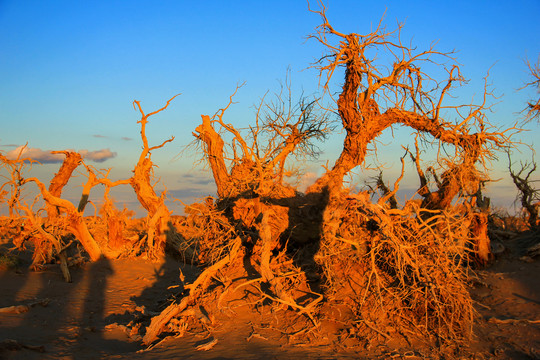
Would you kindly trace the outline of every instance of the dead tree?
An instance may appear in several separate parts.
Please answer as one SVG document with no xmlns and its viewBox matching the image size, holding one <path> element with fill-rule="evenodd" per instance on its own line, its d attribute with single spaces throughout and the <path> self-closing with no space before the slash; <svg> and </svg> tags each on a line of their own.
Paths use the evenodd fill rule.
<svg viewBox="0 0 540 360">
<path fill-rule="evenodd" d="M 534 66 L 527 60 L 527 65 L 530 72 L 532 76 L 533 80 L 525 85 L 522 89 L 529 88 L 529 87 L 535 89 L 538 93 L 540 90 L 540 58 Z M 540 96 L 539 98 L 528 101 L 527 106 L 524 110 L 525 116 L 526 121 L 536 120 L 540 121 Z"/>
<path fill-rule="evenodd" d="M 223 118 L 227 109 L 233 104 L 232 100 L 238 89 L 230 96 L 229 103 L 212 116 L 202 115 L 202 122 L 193 133 L 201 146 L 212 171 L 217 188 L 218 196 L 222 199 L 251 194 L 264 197 L 272 194 L 279 197 L 292 196 L 295 192 L 283 185 L 283 179 L 286 174 L 285 165 L 288 158 L 292 155 L 302 158 L 316 156 L 318 152 L 314 140 L 324 140 L 333 128 L 329 114 L 317 112 L 318 99 L 309 100 L 303 96 L 294 106 L 291 99 L 290 83 L 277 94 L 272 102 L 266 103 L 263 99 L 257 110 L 255 125 L 250 127 L 246 134 L 238 130 L 232 125 L 225 122 Z M 221 135 L 222 130 L 233 137 L 229 149 L 224 148 L 225 143 Z M 285 192 L 279 195 L 280 190 Z"/>
<path fill-rule="evenodd" d="M 26 219 L 26 232 L 31 235 L 35 245 L 33 266 L 37 266 L 41 262 L 50 260 L 54 250 L 59 258 L 65 278 L 69 282 L 70 276 L 67 267 L 67 259 L 64 251 L 67 246 L 63 240 L 66 230 L 74 235 L 89 255 L 92 261 L 98 260 L 103 254 L 102 246 L 96 242 L 89 230 L 83 215 L 85 206 L 88 200 L 91 188 L 98 184 L 103 184 L 109 188 L 117 185 L 130 183 L 128 179 L 112 182 L 105 177 L 98 179 L 92 169 L 83 163 L 81 154 L 70 151 L 58 151 L 54 153 L 62 153 L 66 156 L 59 170 L 52 179 L 48 188 L 38 178 L 24 178 L 22 174 L 25 164 L 38 162 L 31 159 L 23 159 L 19 156 L 16 160 L 9 160 L 0 154 L 0 159 L 3 165 L 10 171 L 12 181 L 2 184 L 2 188 L 9 184 L 12 192 L 9 202 L 10 216 L 15 217 L 15 212 L 20 212 L 22 217 Z M 62 190 L 68 182 L 74 171 L 82 163 L 88 171 L 88 179 L 83 188 L 83 192 L 78 208 L 69 201 L 61 198 Z M 21 197 L 21 190 L 27 183 L 35 183 L 41 196 L 45 203 L 45 208 L 48 215 L 44 220 L 33 211 L 31 205 L 27 205 Z M 65 217 L 61 216 L 64 212 Z"/>
<path fill-rule="evenodd" d="M 147 114 L 144 113 L 139 101 L 135 100 L 132 105 L 137 108 L 141 114 L 142 118 L 138 122 L 141 126 L 141 137 L 143 144 L 143 148 L 138 161 L 133 171 L 133 176 L 129 181 L 134 190 L 141 205 L 148 211 L 147 220 L 147 243 L 149 255 L 153 257 L 163 253 L 166 241 L 166 235 L 170 213 L 165 203 L 165 191 L 158 197 L 151 182 L 153 175 L 153 164 L 151 160 L 151 152 L 162 147 L 166 144 L 174 140 L 174 136 L 159 145 L 150 147 L 146 135 L 146 127 L 149 117 L 158 113 L 166 109 L 177 94 L 167 101 L 166 105 L 158 110 Z"/>
<path fill-rule="evenodd" d="M 397 125 L 410 127 L 420 133 L 424 140 L 438 144 L 440 149 L 447 144 L 456 151 L 452 159 L 464 168 L 475 167 L 477 162 L 482 162 L 492 155 L 492 151 L 505 145 L 509 139 L 506 133 L 492 128 L 483 113 L 487 109 L 486 100 L 490 94 L 486 91 L 480 105 L 448 106 L 443 103 L 452 88 L 465 82 L 456 62 L 449 67 L 439 65 L 449 74 L 444 81 L 436 81 L 421 69 L 423 64 L 438 65 L 438 60 L 453 62 L 452 53 L 439 52 L 432 47 L 427 50 L 418 52 L 402 43 L 400 36 L 401 24 L 396 31 L 388 32 L 380 22 L 374 31 L 366 35 L 340 33 L 331 26 L 326 16 L 324 5 L 319 1 L 322 10 L 313 12 L 321 16 L 322 23 L 311 37 L 320 43 L 328 50 L 328 54 L 319 60 L 314 66 L 319 72 L 323 87 L 328 90 L 330 81 L 340 67 L 345 67 L 345 80 L 336 105 L 343 125 L 347 133 L 341 154 L 335 163 L 307 192 L 318 191 L 326 186 L 330 189 L 340 189 L 345 175 L 356 167 L 364 164 L 369 147 L 383 131 Z M 450 201 L 455 192 L 453 183 L 448 183 L 449 189 L 437 200 L 442 206 Z M 443 117 L 443 109 L 446 113 L 454 109 L 455 122 Z M 379 61 L 380 52 L 391 58 L 386 64 Z"/>
<path fill-rule="evenodd" d="M 221 299 L 228 293 L 249 286 L 263 298 L 278 302 L 310 318 L 310 326 L 319 327 L 318 318 L 333 317 L 325 310 L 346 302 L 354 320 L 347 324 L 359 324 L 358 333 L 374 332 L 387 338 L 386 332 L 389 327 L 414 329 L 410 334 L 427 331 L 439 338 L 460 339 L 470 333 L 474 310 L 465 282 L 466 276 L 461 263 L 464 246 L 470 235 L 483 236 L 484 223 L 478 217 L 472 231 L 456 209 L 447 210 L 462 184 L 469 186 L 477 181 L 476 166 L 493 156 L 494 151 L 508 143 L 510 135 L 491 126 L 485 117 L 488 91 L 479 105 L 448 106 L 443 103 L 453 86 L 465 82 L 456 63 L 451 65 L 443 82 L 433 80 L 419 68 L 424 64 L 437 65 L 436 58 L 452 61 L 451 54 L 430 50 L 418 52 L 402 44 L 399 37 L 380 26 L 369 35 L 343 34 L 335 31 L 329 23 L 323 6 L 318 13 L 324 21 L 314 38 L 326 47 L 330 53 L 316 64 L 327 91 L 336 69 L 345 67 L 345 81 L 337 102 L 337 109 L 346 133 L 343 150 L 339 158 L 304 196 L 284 184 L 286 160 L 304 149 L 311 153 L 310 141 L 325 136 L 330 129 L 325 119 L 312 115 L 318 101 L 300 101 L 296 107 L 278 97 L 277 103 L 259 106 L 254 126 L 245 131 L 225 122 L 224 116 L 232 101 L 212 116 L 202 115 L 202 122 L 193 133 L 212 171 L 220 200 L 227 200 L 226 206 L 206 210 L 227 225 L 209 259 L 208 266 L 194 283 L 185 287 L 188 291 L 182 299 L 177 299 L 151 321 L 143 340 L 148 345 L 154 342 L 172 319 L 191 317 L 189 307 L 200 306 L 215 274 L 223 275 Z M 378 205 L 371 203 L 368 194 L 342 191 L 343 177 L 353 169 L 364 164 L 369 148 L 384 131 L 395 125 L 406 126 L 417 131 L 422 141 L 439 149 L 437 191 L 427 188 L 424 205 L 436 210 L 426 209 L 417 204 L 400 209 L 395 198 L 400 178 L 391 190 L 387 187 Z M 309 197 L 320 199 L 315 221 L 309 223 L 315 234 L 299 246 L 294 232 L 282 237 L 286 229 L 297 226 L 298 218 L 291 216 L 293 208 L 304 210 L 306 204 L 298 201 Z M 311 269 L 321 281 L 324 296 L 311 290 L 306 272 Z M 390 65 L 376 63 L 379 49 L 394 58 Z M 292 273 L 300 277 L 289 282 L 285 278 Z M 330 306 L 317 308 L 323 298 Z M 422 176 L 423 187 L 429 186 L 427 177 Z M 433 213 L 428 220 L 423 217 L 425 211 Z M 304 285 L 301 297 L 295 290 Z M 454 112 L 451 120 L 442 116 Z M 370 325 L 369 319 L 381 326 Z"/>
<path fill-rule="evenodd" d="M 381 195 L 377 203 L 381 205 L 387 204 L 392 209 L 398 209 L 399 205 L 396 198 L 396 194 L 399 189 L 399 185 L 404 176 L 405 168 L 405 164 L 404 159 L 406 154 L 402 157 L 400 159 L 402 165 L 401 174 L 396 180 L 394 184 L 394 188 L 391 190 L 386 184 L 383 178 L 383 172 L 384 171 L 380 170 L 378 175 L 372 179 L 375 181 L 375 188 L 373 188 L 369 185 L 368 185 L 372 190 L 374 192 L 378 190 Z"/>
<path fill-rule="evenodd" d="M 540 191 L 533 186 L 533 181 L 530 177 L 536 170 L 536 164 L 534 159 L 530 162 L 520 163 L 520 169 L 516 171 L 512 169 L 512 163 L 509 152 L 508 154 L 509 162 L 509 173 L 519 193 L 516 200 L 520 202 L 522 207 L 527 213 L 527 220 L 531 228 L 536 228 L 539 224 Z"/>
<path fill-rule="evenodd" d="M 22 150 L 16 160 L 9 160 L 1 154 L 1 159 L 4 166 L 8 167 L 11 174 L 11 188 L 12 192 L 9 205 L 10 211 L 10 217 L 15 217 L 15 208 L 27 222 L 25 231 L 32 235 L 35 246 L 32 267 L 36 267 L 41 262 L 51 260 L 54 248 L 60 260 L 62 271 L 66 280 L 70 283 L 71 279 L 67 264 L 67 258 L 64 252 L 65 248 L 61 235 L 53 233 L 65 223 L 59 217 L 61 210 L 66 210 L 66 205 L 73 205 L 68 202 L 59 202 L 62 190 L 67 183 L 73 172 L 81 162 L 81 157 L 79 153 L 65 151 L 55 153 L 64 153 L 66 157 L 59 171 L 53 178 L 47 191 L 42 183 L 33 178 L 27 179 L 22 178 L 22 170 L 26 162 L 35 163 L 32 159 L 21 159 Z M 44 198 L 48 216 L 45 221 L 33 213 L 30 206 L 21 203 L 20 195 L 21 189 L 26 182 L 35 182 Z M 84 230 L 84 224 L 80 224 L 74 213 L 70 216 L 70 225 L 77 233 L 77 237 L 81 239 L 83 246 L 88 247 L 89 253 L 94 260 L 100 257 L 100 251 L 94 245 L 90 233 Z"/>
<path fill-rule="evenodd" d="M 131 184 L 131 179 L 127 179 L 112 181 L 109 178 L 110 169 L 100 171 L 83 163 L 87 171 L 88 178 L 83 188 L 83 192 L 79 202 L 78 211 L 83 213 L 89 198 L 90 192 L 93 187 L 100 184 L 105 187 L 103 197 L 104 201 L 101 213 L 102 217 L 102 221 L 107 225 L 107 244 L 109 248 L 106 255 L 111 255 L 116 257 L 115 251 L 120 251 L 125 244 L 125 240 L 122 236 L 123 225 L 125 222 L 125 216 L 114 208 L 114 204 L 109 195 L 111 189 L 117 186 Z M 112 254 L 108 253 L 112 250 Z"/>
<path fill-rule="evenodd" d="M 419 179 L 420 185 L 417 192 L 422 198 L 421 207 L 430 210 L 444 210 L 451 206 L 453 200 L 458 195 L 465 198 L 475 196 L 475 200 L 482 186 L 487 180 L 485 176 L 473 166 L 470 166 L 471 160 L 458 161 L 456 162 L 446 160 L 443 167 L 442 174 L 439 175 L 433 166 L 429 166 L 425 172 L 422 168 L 418 140 L 418 135 L 415 139 L 415 154 L 407 150 L 416 168 Z M 435 191 L 430 188 L 431 182 L 436 189 Z M 468 155 L 463 154 L 464 158 Z M 428 180 L 431 177 L 433 181 Z"/>
<path fill-rule="evenodd" d="M 16 205 L 17 205 L 21 195 L 21 184 L 23 180 L 23 176 L 22 175 L 26 167 L 38 163 L 38 162 L 32 159 L 22 157 L 24 151 L 27 145 L 24 145 L 19 152 L 16 159 L 11 160 L 2 154 L 0 152 L 0 168 L 4 168 L 7 172 L 9 174 L 0 176 L 5 180 L 0 186 L 0 198 L 1 198 L 9 193 L 8 206 L 10 218 L 16 217 Z M 9 188 L 9 191 L 4 189 Z"/>
<path fill-rule="evenodd" d="M 68 182 L 76 168 L 81 164 L 82 158 L 80 154 L 76 152 L 70 151 L 54 151 L 53 154 L 64 154 L 65 158 L 59 170 L 52 179 L 50 183 L 49 189 L 49 193 L 53 196 L 57 197 L 61 197 L 62 191 Z M 52 219 L 60 215 L 58 208 L 52 207 L 47 203 L 47 212 L 50 219 Z"/>
<path fill-rule="evenodd" d="M 28 178 L 23 180 L 22 184 L 33 182 L 37 185 L 44 201 L 51 207 L 55 207 L 67 213 L 67 216 L 70 230 L 80 242 L 89 255 L 92 261 L 98 261 L 102 254 L 101 249 L 89 231 L 84 219 L 83 214 L 69 201 L 55 196 L 50 193 L 42 182 L 36 178 Z"/>
<path fill-rule="evenodd" d="M 282 234 L 289 227 L 289 208 L 270 203 L 271 199 L 290 198 L 297 194 L 293 188 L 286 186 L 283 182 L 286 161 L 290 155 L 306 156 L 314 155 L 315 147 L 311 140 L 324 138 L 331 128 L 326 115 L 318 116 L 315 110 L 316 101 L 300 100 L 295 107 L 290 100 L 290 86 L 288 94 L 284 96 L 282 92 L 276 96 L 275 102 L 269 104 L 262 101 L 257 111 L 255 125 L 246 132 L 242 132 L 224 121 L 224 114 L 231 104 L 238 87 L 225 107 L 212 116 L 202 115 L 202 122 L 195 130 L 196 144 L 201 147 L 212 171 L 220 200 L 228 206 L 231 224 L 238 224 L 234 228 L 240 234 L 230 242 L 227 250 L 221 249 L 218 253 L 228 255 L 217 257 L 211 266 L 205 269 L 194 283 L 189 286 L 189 294 L 179 302 L 172 303 L 159 315 L 154 317 L 142 341 L 147 345 L 153 342 L 172 318 L 181 313 L 189 306 L 194 304 L 208 288 L 211 278 L 220 270 L 238 262 L 244 263 L 254 261 L 262 277 L 255 282 L 266 282 L 272 290 L 273 296 L 263 291 L 261 295 L 299 311 L 315 322 L 311 314 L 316 304 L 322 300 L 322 296 L 305 306 L 298 304 L 284 284 L 284 279 L 278 275 L 270 264 L 281 244 L 279 240 Z M 251 260 L 250 250 L 246 249 L 245 242 L 256 242 L 260 245 L 258 249 L 258 260 Z M 225 148 L 224 133 L 232 138 L 229 148 Z"/>
</svg>

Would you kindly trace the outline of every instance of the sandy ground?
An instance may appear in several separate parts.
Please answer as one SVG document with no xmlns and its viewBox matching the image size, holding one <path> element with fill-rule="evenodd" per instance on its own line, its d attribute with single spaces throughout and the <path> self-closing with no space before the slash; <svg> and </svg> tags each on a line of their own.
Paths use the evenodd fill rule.
<svg viewBox="0 0 540 360">
<path fill-rule="evenodd" d="M 233 317 L 226 324 L 220 323 L 212 332 L 211 338 L 206 332 L 202 334 L 188 334 L 182 338 L 168 338 L 146 352 L 139 342 L 132 340 L 120 327 L 106 326 L 114 323 L 126 324 L 132 319 L 135 308 L 144 306 L 148 309 L 159 309 L 165 299 L 175 293 L 179 280 L 180 268 L 187 279 L 196 277 L 197 269 L 180 263 L 168 256 L 166 261 L 154 263 L 141 259 L 105 260 L 72 270 L 73 283 L 64 283 L 59 267 L 52 265 L 44 272 L 32 272 L 23 268 L 0 270 L 0 307 L 34 303 L 49 298 L 48 304 L 36 304 L 27 312 L 19 314 L 0 314 L 0 339 L 3 343 L 0 359 L 94 359 L 98 358 L 139 359 L 187 358 L 200 359 L 295 359 L 302 355 L 311 358 L 335 358 L 329 349 L 307 349 L 303 347 L 288 346 L 276 339 L 256 335 L 247 340 L 253 332 L 249 316 L 240 315 Z M 219 342 L 209 351 L 197 351 L 197 346 L 208 342 L 215 338 Z M 7 339 L 16 341 L 22 348 L 11 343 Z"/>
<path fill-rule="evenodd" d="M 253 313 L 242 313 L 242 308 L 237 308 L 234 315 L 229 314 L 218 319 L 210 332 L 192 333 L 180 338 L 169 337 L 146 352 L 136 339 L 130 337 L 122 328 L 110 324 L 127 324 L 133 317 L 133 312 L 143 306 L 154 311 L 163 307 L 168 296 L 178 292 L 180 269 L 188 280 L 195 277 L 198 270 L 168 257 L 163 261 L 154 263 L 141 259 L 106 260 L 72 269 L 73 283 L 63 282 L 59 267 L 52 265 L 42 272 L 27 271 L 25 261 L 18 269 L 0 269 L 0 307 L 36 303 L 28 312 L 17 314 L 0 314 L 0 359 L 156 359 L 171 358 L 194 359 L 284 359 L 393 358 L 398 359 L 453 358 L 436 351 L 432 352 L 382 347 L 375 349 L 346 349 L 334 346 L 319 347 L 309 344 L 291 345 L 278 334 L 263 333 L 253 328 Z M 478 279 L 470 289 L 479 315 L 475 329 L 475 339 L 459 354 L 459 358 L 498 359 L 540 359 L 540 324 L 534 321 L 540 320 L 540 261 L 522 257 L 519 248 L 511 245 L 489 268 L 478 271 Z M 218 343 L 209 351 L 198 351 L 196 347 L 215 339 Z"/>
</svg>

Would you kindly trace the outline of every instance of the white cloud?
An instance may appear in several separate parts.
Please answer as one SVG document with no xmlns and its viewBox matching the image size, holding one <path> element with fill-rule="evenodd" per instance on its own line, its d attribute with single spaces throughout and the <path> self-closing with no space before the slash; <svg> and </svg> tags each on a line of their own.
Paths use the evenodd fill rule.
<svg viewBox="0 0 540 360">
<path fill-rule="evenodd" d="M 17 147 L 17 148 L 6 153 L 6 157 L 11 160 L 16 160 L 19 156 L 21 159 L 28 158 L 38 161 L 45 164 L 58 163 L 62 163 L 64 159 L 64 154 L 53 154 L 51 150 L 44 150 L 37 148 L 32 148 L 21 146 Z M 95 151 L 81 150 L 79 152 L 85 159 L 97 162 L 103 162 L 111 158 L 114 158 L 117 154 L 107 149 L 104 149 Z M 72 149 L 67 151 L 73 151 Z"/>
<path fill-rule="evenodd" d="M 115 152 L 110 151 L 110 149 L 100 149 L 102 150 L 91 151 L 91 152 L 87 150 L 80 150 L 79 153 L 86 159 L 101 163 L 109 159 L 116 157 L 117 153 Z"/>
<path fill-rule="evenodd" d="M 61 163 L 64 158 L 64 154 L 52 154 L 51 151 L 46 151 L 36 148 L 32 148 L 21 146 L 17 147 L 17 148 L 6 153 L 6 157 L 10 160 L 14 160 L 18 158 L 22 159 L 27 158 L 38 161 L 42 163 Z"/>
<path fill-rule="evenodd" d="M 305 192 L 307 188 L 311 185 L 315 183 L 315 182 L 319 177 L 318 173 L 312 172 L 307 172 L 299 179 L 298 190 L 302 192 Z"/>
</svg>

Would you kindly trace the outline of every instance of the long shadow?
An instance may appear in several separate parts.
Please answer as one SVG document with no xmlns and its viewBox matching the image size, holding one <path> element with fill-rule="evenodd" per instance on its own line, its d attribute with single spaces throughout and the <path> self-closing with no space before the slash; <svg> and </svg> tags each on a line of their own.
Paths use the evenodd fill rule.
<svg viewBox="0 0 540 360">
<path fill-rule="evenodd" d="M 137 308 L 134 319 L 145 327 L 149 325 L 150 321 L 149 315 L 161 312 L 172 302 L 181 299 L 185 294 L 184 284 L 193 282 L 201 271 L 196 266 L 185 263 L 183 258 L 179 255 L 175 256 L 175 249 L 167 249 L 164 260 L 159 266 L 154 268 L 154 281 L 152 285 L 143 290 L 139 296 L 131 297 L 131 300 L 136 304 Z M 134 320 L 133 313 L 126 312 L 123 316 L 117 318 L 122 322 Z M 171 236 L 175 236 L 176 232 L 173 224 L 169 223 L 169 231 Z"/>
<path fill-rule="evenodd" d="M 131 343 L 119 340 L 107 339 L 106 336 L 105 326 L 109 324 L 105 311 L 105 307 L 107 299 L 107 290 L 108 278 L 115 273 L 109 260 L 103 257 L 101 259 L 88 265 L 88 269 L 86 269 L 87 279 L 86 293 L 82 304 L 82 309 L 78 325 L 78 342 L 74 351 L 78 357 L 83 357 L 84 354 L 92 352 L 92 356 L 96 356 L 96 352 L 104 356 L 114 354 L 125 353 L 133 351 L 135 347 Z"/>
<path fill-rule="evenodd" d="M 28 299 L 38 301 L 47 299 L 46 309 L 42 309 L 39 304 L 22 315 L 23 319 L 16 328 L 10 329 L 9 338 L 27 346 L 41 347 L 49 356 L 53 353 L 57 356 L 68 356 L 77 339 L 77 329 L 76 310 L 69 304 L 71 296 L 80 285 L 82 275 L 78 272 L 72 272 L 72 283 L 66 283 L 63 278 L 59 267 L 50 266 L 43 272 L 29 272 L 24 275 L 31 284 L 39 289 L 34 299 Z M 25 350 L 27 356 L 42 356 Z"/>
<path fill-rule="evenodd" d="M 111 338 L 105 327 L 108 323 L 105 312 L 106 307 L 108 279 L 113 273 L 109 260 L 103 258 L 96 262 L 87 264 L 84 269 L 71 267 L 72 283 L 65 283 L 59 266 L 48 266 L 45 272 L 25 274 L 34 287 L 39 289 L 34 295 L 35 299 L 51 299 L 45 306 L 37 305 L 24 314 L 18 314 L 19 319 L 13 319 L 17 325 L 10 328 L 4 327 L 0 323 L 0 341 L 6 339 L 13 339 L 24 347 L 17 350 L 2 352 L 0 357 L 34 359 L 54 359 L 59 358 L 92 359 L 109 356 L 115 354 L 131 353 L 139 348 L 138 344 L 128 341 L 123 338 Z"/>
<path fill-rule="evenodd" d="M 0 245 L 0 257 L 2 257 L 2 263 L 0 266 L 0 291 L 2 295 L 0 298 L 0 308 L 5 308 L 22 305 L 27 305 L 31 299 L 27 297 L 22 293 L 27 283 L 29 270 L 22 268 L 27 267 L 30 263 L 21 259 L 20 254 L 13 253 L 8 250 L 7 244 Z M 14 314 L 2 313 L 0 316 L 0 359 L 3 359 L 5 355 L 9 352 L 5 345 L 11 340 L 17 341 L 18 329 L 18 321 L 26 314 Z M 16 255 L 17 265 L 12 263 Z"/>
<path fill-rule="evenodd" d="M 329 202 L 329 192 L 326 187 L 319 193 L 313 193 L 295 197 L 291 202 L 289 209 L 289 226 L 286 232 L 282 235 L 281 240 L 284 246 L 288 241 L 287 251 L 293 259 L 295 264 L 303 270 L 307 277 L 311 289 L 316 292 L 321 292 L 321 284 L 324 280 L 319 266 L 314 259 L 320 248 L 323 234 L 323 216 Z"/>
<path fill-rule="evenodd" d="M 0 236 L 0 290 L 3 293 L 0 299 L 0 307 L 5 307 L 23 304 L 25 299 L 21 302 L 16 300 L 21 298 L 19 291 L 25 287 L 28 277 L 29 267 L 31 263 L 31 251 L 15 249 L 13 238 L 22 231 L 22 226 L 16 219 L 10 218 L 2 218 L 0 226 L 3 232 Z M 2 337 L 1 328 L 0 326 L 0 338 Z"/>
<path fill-rule="evenodd" d="M 152 312 L 162 311 L 168 304 L 169 298 L 179 296 L 183 291 L 183 285 L 180 279 L 180 263 L 171 256 L 166 254 L 165 260 L 159 267 L 154 270 L 155 281 L 151 286 L 142 291 L 141 295 L 130 298 L 140 307 L 144 306 L 148 310 Z"/>
<path fill-rule="evenodd" d="M 2 258 L 2 262 L 0 262 L 0 277 L 1 291 L 4 293 L 0 299 L 0 307 L 7 307 L 21 304 L 21 301 L 17 301 L 21 289 L 23 289 L 26 283 L 28 270 L 23 268 L 28 266 L 31 263 L 23 258 L 19 252 L 10 252 L 8 246 L 0 245 L 0 258 Z M 18 262 L 15 264 L 11 262 Z M 2 335 L 0 331 L 0 337 Z"/>
</svg>

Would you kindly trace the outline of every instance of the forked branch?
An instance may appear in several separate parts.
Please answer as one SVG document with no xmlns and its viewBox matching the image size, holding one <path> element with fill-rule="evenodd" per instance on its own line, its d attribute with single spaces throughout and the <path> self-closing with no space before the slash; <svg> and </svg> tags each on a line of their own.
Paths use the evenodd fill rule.
<svg viewBox="0 0 540 360">
<path fill-rule="evenodd" d="M 490 94 L 486 86 L 481 104 L 454 106 L 444 105 L 444 100 L 455 85 L 461 85 L 465 82 L 458 65 L 452 57 L 453 52 L 438 52 L 433 46 L 422 52 L 403 45 L 400 35 L 402 25 L 390 32 L 383 27 L 381 21 L 375 30 L 365 35 L 340 33 L 331 26 L 323 4 L 319 1 L 320 11 L 310 10 L 321 17 L 322 23 L 311 37 L 327 48 L 328 54 L 313 65 L 319 72 L 319 78 L 325 78 L 323 88 L 328 91 L 330 80 L 338 68 L 345 67 L 345 79 L 337 104 L 343 127 L 347 132 L 342 153 L 333 166 L 308 192 L 318 191 L 328 185 L 330 189 L 339 189 L 342 185 L 344 176 L 354 168 L 364 164 L 368 148 L 383 131 L 396 125 L 408 126 L 421 134 L 431 136 L 430 142 L 439 146 L 450 145 L 454 148 L 456 158 L 467 159 L 468 166 L 475 166 L 477 160 L 481 162 L 493 155 L 493 151 L 508 144 L 509 136 L 507 132 L 498 130 L 491 126 L 483 113 L 488 107 L 486 100 Z M 447 77 L 441 81 L 434 80 L 422 70 L 423 65 L 438 66 L 447 71 Z M 378 52 L 383 52 L 394 60 L 390 63 L 385 63 L 378 59 Z M 442 117 L 442 109 L 459 120 L 455 123 Z M 443 63 L 451 61 L 449 70 Z"/>
</svg>

